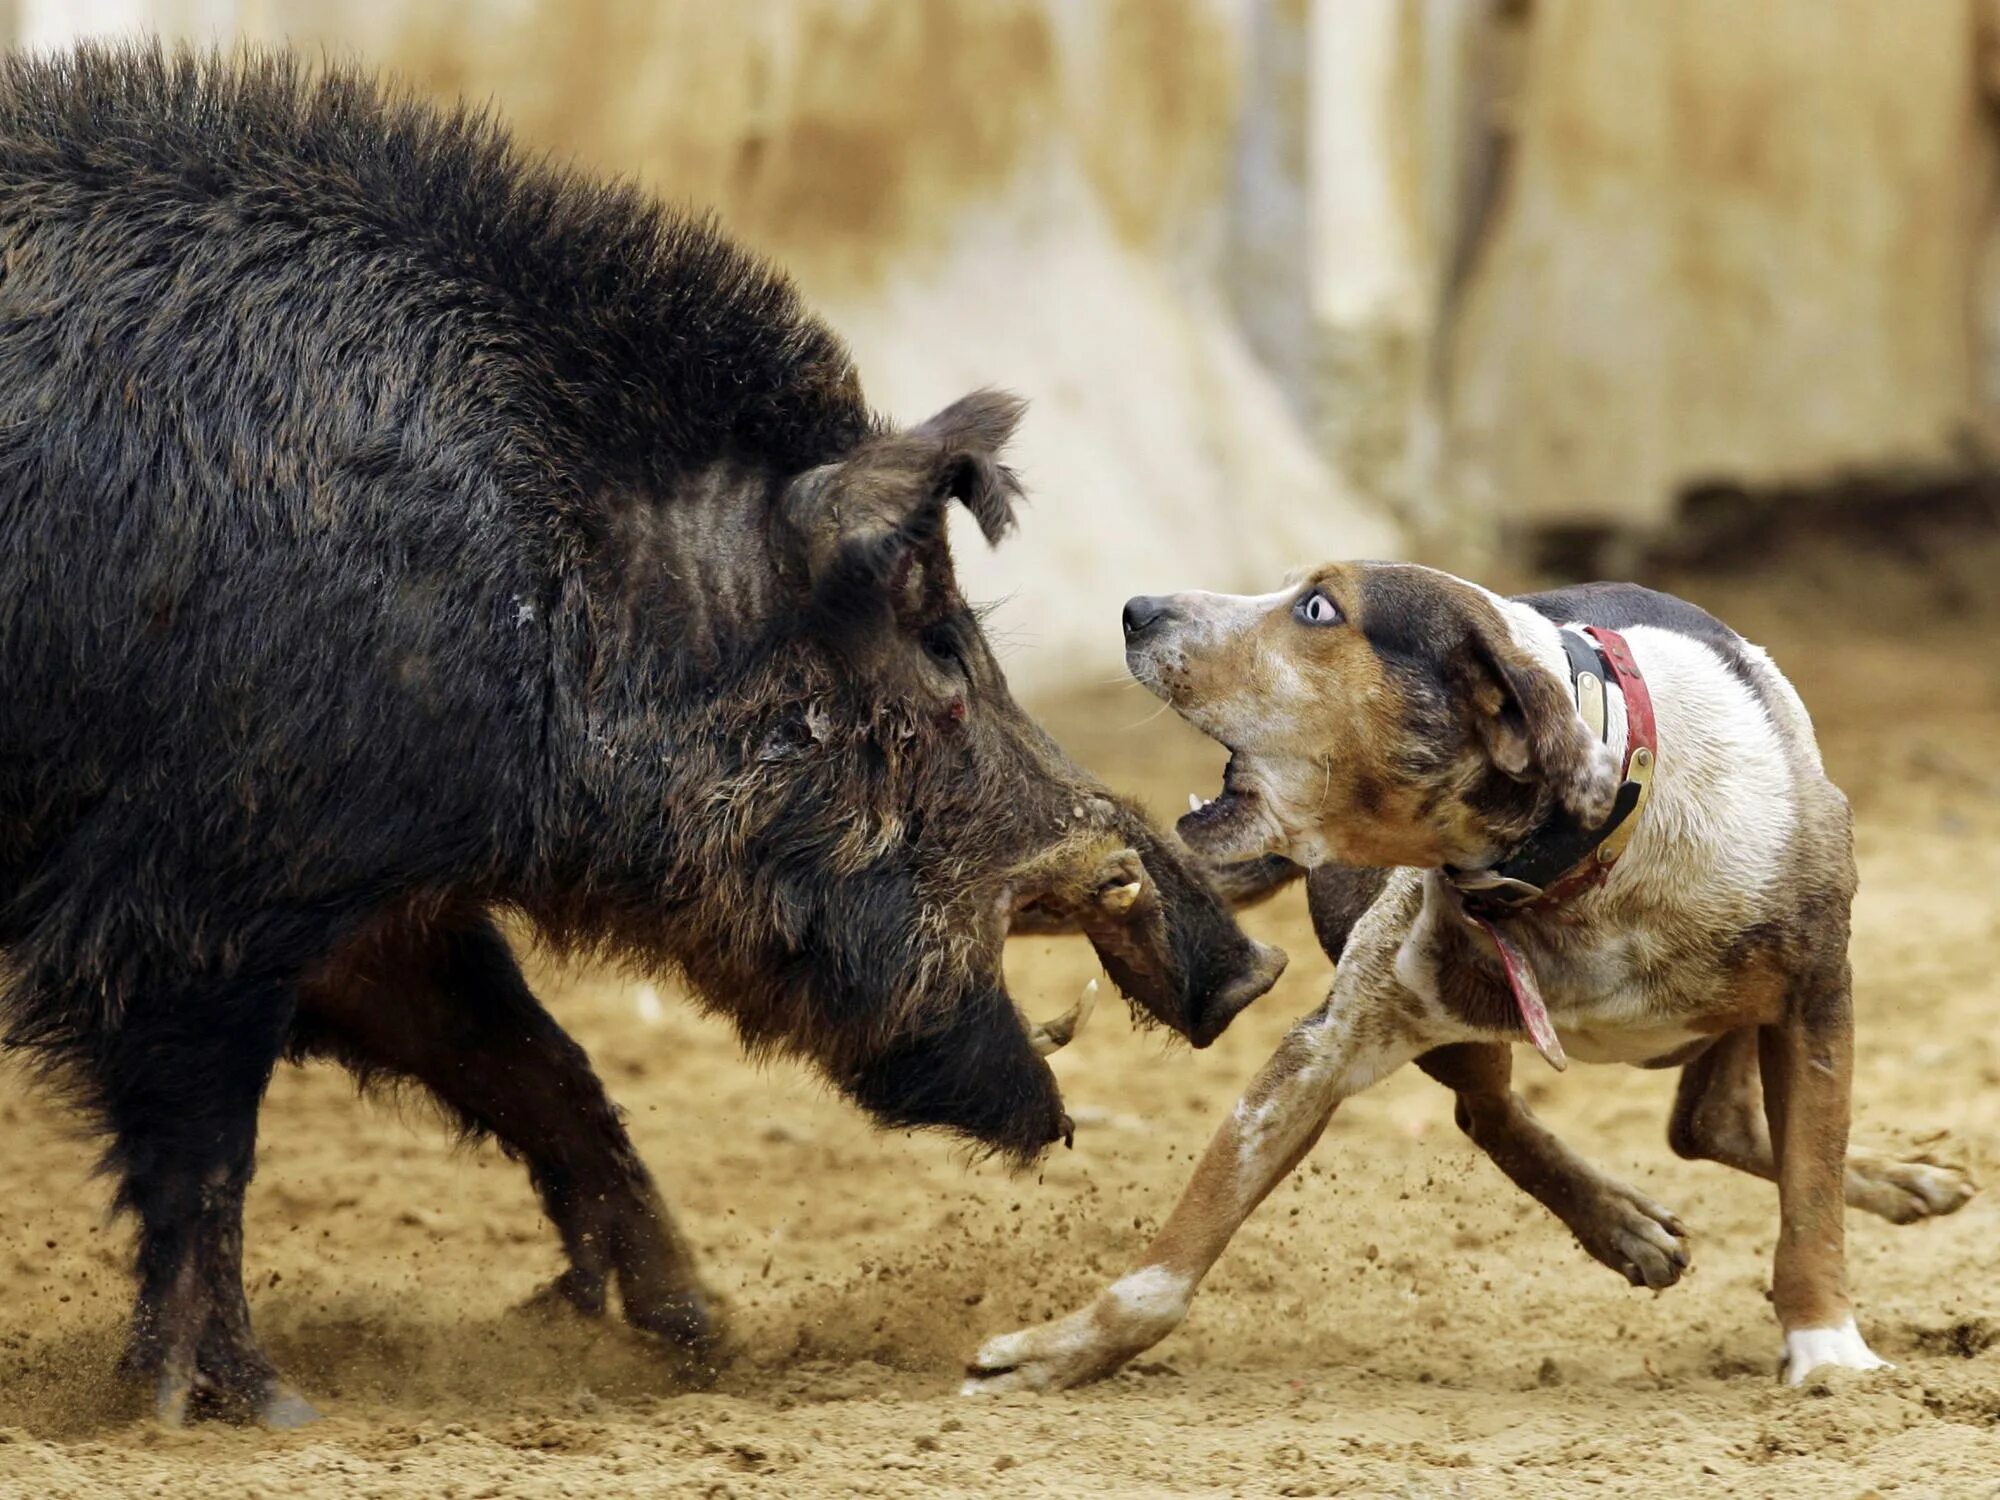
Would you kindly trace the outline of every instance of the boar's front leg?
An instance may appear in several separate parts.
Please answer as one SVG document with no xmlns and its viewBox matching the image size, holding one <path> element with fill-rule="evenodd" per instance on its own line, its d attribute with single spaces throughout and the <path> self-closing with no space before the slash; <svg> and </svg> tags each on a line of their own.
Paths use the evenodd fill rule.
<svg viewBox="0 0 2000 1500">
<path fill-rule="evenodd" d="M 494 1136 L 510 1155 L 523 1162 L 571 1263 L 548 1291 L 591 1316 L 604 1312 L 608 1281 L 616 1277 L 625 1316 L 632 1325 L 686 1350 L 709 1369 L 718 1339 L 690 1250 L 662 1203 L 583 1050 L 554 1021 L 532 994 L 503 938 L 484 914 L 434 921 L 406 919 L 379 924 L 304 985 L 290 1050 L 293 1056 L 326 1055 L 341 1061 L 366 1082 L 386 1075 L 416 1081 L 442 1102 L 468 1137 Z"/>
</svg>

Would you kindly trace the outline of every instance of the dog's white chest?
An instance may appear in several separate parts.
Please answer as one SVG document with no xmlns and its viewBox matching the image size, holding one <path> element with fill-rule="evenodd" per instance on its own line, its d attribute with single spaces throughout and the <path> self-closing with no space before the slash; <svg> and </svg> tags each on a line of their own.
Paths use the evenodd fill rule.
<svg viewBox="0 0 2000 1500">
<path fill-rule="evenodd" d="M 1703 1035 L 1671 1017 L 1691 1012 L 1648 983 L 1643 938 L 1627 933 L 1614 936 L 1601 935 L 1592 944 L 1530 944 L 1552 1020 L 1568 1054 L 1582 1063 L 1646 1063 L 1693 1044 Z"/>
<path fill-rule="evenodd" d="M 1600 1027 L 1578 1026 L 1557 1019 L 1556 1029 L 1565 1051 L 1572 1060 L 1596 1064 L 1643 1064 L 1668 1055 L 1691 1045 L 1699 1039 L 1699 1034 L 1684 1028 L 1669 1026 L 1632 1026 Z"/>
<path fill-rule="evenodd" d="M 1648 983 L 1648 972 L 1655 969 L 1644 934 L 1629 931 L 1599 931 L 1587 942 L 1516 930 L 1525 960 L 1530 964 L 1565 1052 L 1580 1063 L 1646 1063 L 1696 1043 L 1702 1034 L 1668 1017 L 1694 1013 Z M 1398 958 L 1398 977 L 1432 997 L 1438 993 L 1434 942 L 1406 943 Z M 1415 927 L 1422 930 L 1427 921 L 1453 920 L 1428 904 Z"/>
</svg>

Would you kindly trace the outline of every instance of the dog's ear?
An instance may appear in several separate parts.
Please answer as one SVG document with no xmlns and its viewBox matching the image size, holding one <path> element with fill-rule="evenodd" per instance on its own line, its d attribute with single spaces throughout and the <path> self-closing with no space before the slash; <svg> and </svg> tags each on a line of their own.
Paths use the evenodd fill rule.
<svg viewBox="0 0 2000 1500">
<path fill-rule="evenodd" d="M 1501 618 L 1475 618 L 1467 645 L 1475 670 L 1469 693 L 1476 733 L 1494 767 L 1522 782 L 1541 778 L 1559 802 L 1592 828 L 1608 818 L 1618 789 L 1619 767 L 1615 755 L 1591 732 L 1577 711 L 1570 693 L 1555 676 L 1521 650 Z"/>
</svg>

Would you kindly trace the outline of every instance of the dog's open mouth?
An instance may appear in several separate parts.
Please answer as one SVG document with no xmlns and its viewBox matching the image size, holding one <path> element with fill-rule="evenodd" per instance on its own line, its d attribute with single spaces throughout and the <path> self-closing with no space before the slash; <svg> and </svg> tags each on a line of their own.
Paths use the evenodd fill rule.
<svg viewBox="0 0 2000 1500">
<path fill-rule="evenodd" d="M 1191 793 L 1190 810 L 1177 821 L 1177 831 L 1184 843 L 1201 856 L 1216 860 L 1253 857 L 1269 851 L 1271 829 L 1268 809 L 1251 779 L 1241 753 L 1233 750 L 1224 774 L 1222 791 L 1207 801 Z"/>
</svg>

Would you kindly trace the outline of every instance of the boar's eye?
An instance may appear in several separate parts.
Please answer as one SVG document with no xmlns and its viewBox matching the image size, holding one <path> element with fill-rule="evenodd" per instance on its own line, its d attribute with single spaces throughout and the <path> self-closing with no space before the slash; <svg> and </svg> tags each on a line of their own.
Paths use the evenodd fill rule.
<svg viewBox="0 0 2000 1500">
<path fill-rule="evenodd" d="M 1330 597 L 1317 588 L 1298 599 L 1294 607 L 1294 618 L 1303 623 L 1316 626 L 1335 625 L 1341 623 L 1343 617 L 1338 607 Z"/>
<path fill-rule="evenodd" d="M 964 676 L 965 670 L 964 658 L 955 634 L 947 627 L 941 624 L 932 626 L 923 633 L 922 643 L 927 654 L 942 667 Z"/>
</svg>

